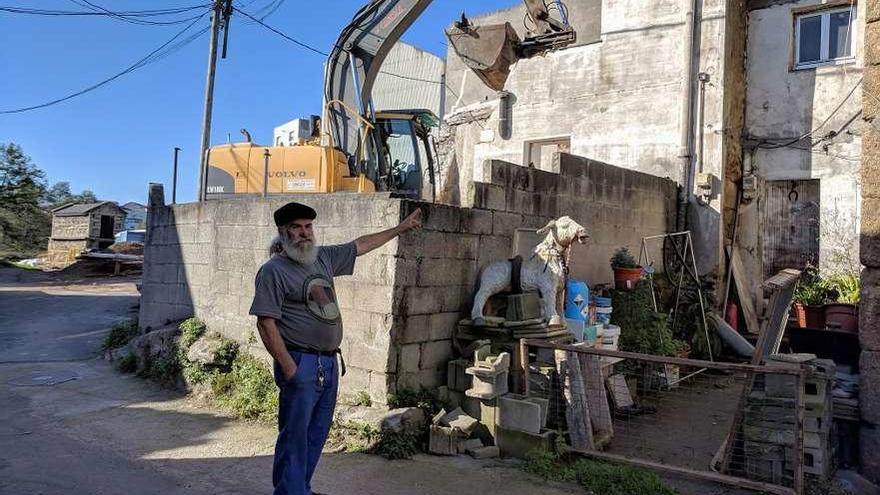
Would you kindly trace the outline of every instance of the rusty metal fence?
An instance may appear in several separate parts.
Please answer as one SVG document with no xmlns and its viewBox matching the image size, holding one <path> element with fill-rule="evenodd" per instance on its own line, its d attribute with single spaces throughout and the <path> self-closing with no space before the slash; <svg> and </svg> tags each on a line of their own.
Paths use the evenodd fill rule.
<svg viewBox="0 0 880 495">
<path fill-rule="evenodd" d="M 713 362 L 595 349 L 582 344 L 566 345 L 526 339 L 520 341 L 519 355 L 525 395 L 544 397 L 550 401 L 548 427 L 559 429 L 573 452 L 596 459 L 630 464 L 767 493 L 799 495 L 803 493 L 805 470 L 820 470 L 832 457 L 826 446 L 828 411 L 809 402 L 824 399 L 811 396 L 806 368 L 796 363 L 770 366 Z"/>
</svg>

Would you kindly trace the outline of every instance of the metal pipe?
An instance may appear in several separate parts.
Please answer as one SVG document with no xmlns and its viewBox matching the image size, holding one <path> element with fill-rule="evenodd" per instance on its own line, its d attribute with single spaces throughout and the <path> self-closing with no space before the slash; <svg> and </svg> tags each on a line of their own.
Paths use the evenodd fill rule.
<svg viewBox="0 0 880 495">
<path fill-rule="evenodd" d="M 683 189 L 679 195 L 679 212 L 677 220 L 677 231 L 684 227 L 686 208 L 693 195 L 692 158 L 691 152 L 693 141 L 693 96 L 694 74 L 695 18 L 696 4 L 701 0 L 683 0 L 685 12 L 684 17 L 684 37 L 683 49 L 682 88 L 680 98 L 680 139 L 679 158 L 681 162 L 681 185 Z"/>
<path fill-rule="evenodd" d="M 704 165 L 703 153 L 704 149 L 704 129 L 705 93 L 706 85 L 709 81 L 709 74 L 701 71 L 698 75 L 698 79 L 700 83 L 700 87 L 698 105 L 698 127 L 697 150 L 697 156 L 696 160 L 699 173 L 703 173 Z"/>
<path fill-rule="evenodd" d="M 264 162 L 263 189 L 262 196 L 266 197 L 268 193 L 269 169 L 269 163 L 270 153 L 267 147 L 264 151 Z"/>
<path fill-rule="evenodd" d="M 174 151 L 173 167 L 172 190 L 172 204 L 176 204 L 176 191 L 177 187 L 178 167 L 178 158 L 181 148 L 175 146 Z"/>
</svg>

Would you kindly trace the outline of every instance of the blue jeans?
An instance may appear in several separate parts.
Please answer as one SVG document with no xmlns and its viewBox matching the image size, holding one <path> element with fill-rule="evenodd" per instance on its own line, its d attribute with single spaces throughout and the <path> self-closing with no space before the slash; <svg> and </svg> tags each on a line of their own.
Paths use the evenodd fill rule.
<svg viewBox="0 0 880 495">
<path fill-rule="evenodd" d="M 292 379 L 285 382 L 279 365 L 275 362 L 275 380 L 280 389 L 279 398 L 279 434 L 276 444 L 273 471 L 274 495 L 311 495 L 311 480 L 329 432 L 336 403 L 338 384 L 338 368 L 335 356 L 323 356 L 295 351 L 289 351 L 299 368 Z M 323 382 L 318 378 L 323 373 Z"/>
</svg>

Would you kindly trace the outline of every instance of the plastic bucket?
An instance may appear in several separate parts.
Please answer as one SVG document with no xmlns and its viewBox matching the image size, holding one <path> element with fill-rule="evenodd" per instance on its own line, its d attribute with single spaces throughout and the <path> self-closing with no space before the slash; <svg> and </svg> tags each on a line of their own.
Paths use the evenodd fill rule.
<svg viewBox="0 0 880 495">
<path fill-rule="evenodd" d="M 564 314 L 565 318 L 569 319 L 585 321 L 587 318 L 589 310 L 589 287 L 583 282 L 575 280 L 568 280 L 564 308 Z"/>
</svg>

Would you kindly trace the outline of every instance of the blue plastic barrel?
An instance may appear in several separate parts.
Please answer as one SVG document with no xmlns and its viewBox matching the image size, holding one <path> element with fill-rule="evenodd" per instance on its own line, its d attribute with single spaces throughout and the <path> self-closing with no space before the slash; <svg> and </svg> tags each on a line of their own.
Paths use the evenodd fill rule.
<svg viewBox="0 0 880 495">
<path fill-rule="evenodd" d="M 566 318 L 585 321 L 587 319 L 589 299 L 589 288 L 585 282 L 574 280 L 569 280 L 567 284 L 566 297 L 564 308 L 564 314 Z"/>
</svg>

